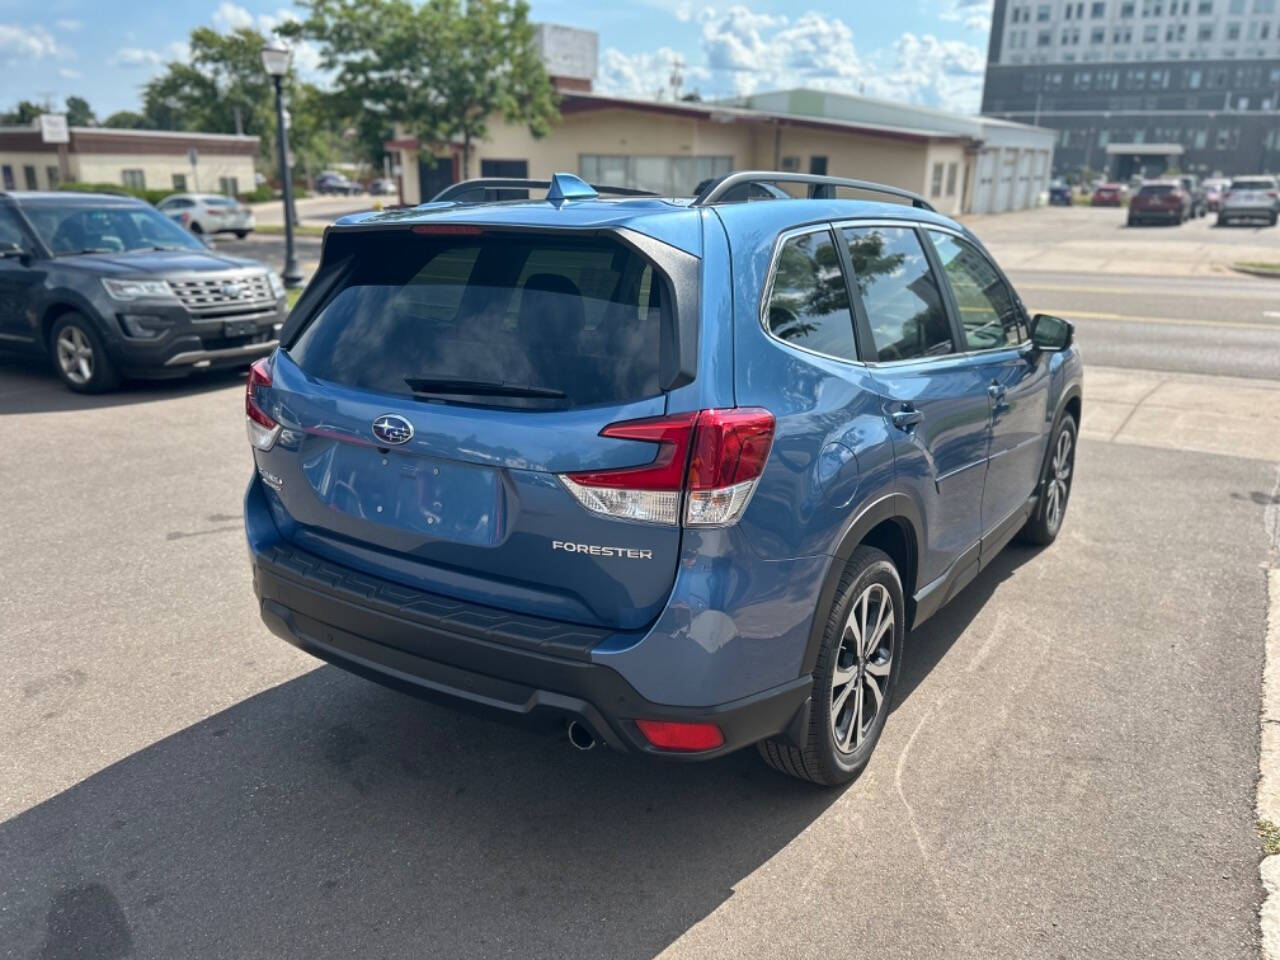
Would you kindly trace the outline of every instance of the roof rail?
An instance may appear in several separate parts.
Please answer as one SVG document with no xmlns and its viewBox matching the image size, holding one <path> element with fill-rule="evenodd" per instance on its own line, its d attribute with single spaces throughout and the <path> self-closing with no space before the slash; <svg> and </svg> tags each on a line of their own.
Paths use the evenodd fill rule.
<svg viewBox="0 0 1280 960">
<path fill-rule="evenodd" d="M 694 206 L 708 205 L 717 201 L 733 188 L 745 184 L 758 182 L 779 183 L 801 183 L 809 185 L 809 198 L 832 199 L 836 186 L 895 196 L 910 201 L 913 207 L 934 212 L 934 207 L 920 195 L 900 188 L 874 182 L 821 175 L 764 171 L 740 171 L 725 175 L 709 184 L 693 201 Z"/>
<path fill-rule="evenodd" d="M 489 191 L 507 189 L 548 189 L 552 186 L 553 180 L 540 179 L 481 177 L 463 181 L 448 186 L 432 198 L 430 202 L 493 202 L 485 199 Z M 639 196 L 648 197 L 657 196 L 653 192 L 639 189 L 606 185 L 589 184 L 597 194 L 624 196 Z M 477 195 L 475 199 L 469 199 L 469 195 Z"/>
</svg>

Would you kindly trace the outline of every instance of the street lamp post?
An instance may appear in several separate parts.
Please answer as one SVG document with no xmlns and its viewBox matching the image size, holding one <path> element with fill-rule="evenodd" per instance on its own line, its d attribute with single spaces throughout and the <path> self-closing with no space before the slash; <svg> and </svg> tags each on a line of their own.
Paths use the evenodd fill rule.
<svg viewBox="0 0 1280 960">
<path fill-rule="evenodd" d="M 288 160 L 288 152 L 282 93 L 282 81 L 288 70 L 291 54 L 286 46 L 269 44 L 262 49 L 262 61 L 265 71 L 271 76 L 274 86 L 278 133 L 277 140 L 278 158 L 281 174 L 286 254 L 282 278 L 286 288 L 295 288 L 302 283 L 302 275 L 297 263 L 294 245 L 292 202 L 292 180 Z"/>
</svg>

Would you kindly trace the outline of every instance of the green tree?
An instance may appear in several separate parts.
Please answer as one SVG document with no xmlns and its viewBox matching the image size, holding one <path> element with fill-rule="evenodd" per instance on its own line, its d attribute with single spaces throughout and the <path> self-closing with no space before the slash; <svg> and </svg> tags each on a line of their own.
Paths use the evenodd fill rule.
<svg viewBox="0 0 1280 960">
<path fill-rule="evenodd" d="M 0 124 L 14 126 L 31 126 L 40 115 L 49 112 L 48 107 L 26 100 L 21 100 L 12 111 L 0 115 Z"/>
<path fill-rule="evenodd" d="M 78 96 L 71 96 L 66 99 L 65 104 L 67 121 L 70 126 L 90 126 L 97 125 L 97 117 L 86 99 Z"/>
<path fill-rule="evenodd" d="M 110 114 L 103 122 L 103 126 L 110 128 L 123 129 L 147 129 L 151 127 L 149 119 L 141 113 L 123 110 Z"/>
<path fill-rule="evenodd" d="M 343 117 L 356 124 L 363 142 L 379 127 L 384 136 L 397 121 L 424 142 L 462 144 L 464 176 L 469 176 L 473 142 L 486 138 L 490 120 L 497 115 L 509 123 L 526 123 L 533 136 L 544 136 L 558 119 L 555 94 L 536 49 L 526 1 L 515 0 L 427 0 L 418 6 L 408 0 L 301 0 L 309 14 L 303 22 L 286 26 L 282 32 L 318 42 L 324 67 L 335 72 L 333 103 Z"/>
</svg>

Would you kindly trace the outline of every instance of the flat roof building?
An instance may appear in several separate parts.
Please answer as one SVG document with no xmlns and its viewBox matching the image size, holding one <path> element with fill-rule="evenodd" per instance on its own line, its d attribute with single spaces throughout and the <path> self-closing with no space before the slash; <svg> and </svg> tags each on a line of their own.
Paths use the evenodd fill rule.
<svg viewBox="0 0 1280 960">
<path fill-rule="evenodd" d="M 982 112 L 1017 121 L 1030 122 L 1058 130 L 1055 171 L 1101 170 L 1116 179 L 1159 174 L 1175 162 L 1184 172 L 1240 174 L 1280 169 L 1280 13 L 1277 0 L 995 0 L 982 105 Z M 1180 147 L 1178 154 L 1153 147 Z M 1117 143 L 1137 149 L 1113 150 Z"/>
<path fill-rule="evenodd" d="M 539 32 L 547 65 L 559 92 L 562 120 L 545 138 L 533 138 L 525 127 L 493 118 L 488 139 L 472 146 L 471 176 L 545 177 L 556 171 L 575 172 L 592 183 L 647 189 L 663 195 L 691 195 L 700 182 L 739 169 L 770 169 L 880 181 L 925 195 L 940 212 L 996 211 L 1033 205 L 1047 185 L 1055 134 L 1020 124 L 915 107 L 865 97 L 808 90 L 779 91 L 725 102 L 642 100 L 594 92 L 594 55 L 574 55 L 573 44 L 589 42 L 594 53 L 594 33 L 542 25 Z M 408 132 L 401 131 L 385 146 L 397 157 L 404 203 L 421 203 L 464 176 L 460 144 L 425 144 Z"/>
<path fill-rule="evenodd" d="M 86 127 L 70 127 L 67 144 L 45 143 L 40 126 L 24 127 L 0 127 L 0 190 L 33 190 L 56 189 L 63 182 L 107 183 L 139 188 L 236 194 L 254 189 L 254 163 L 259 151 L 259 139 L 251 136 Z"/>
</svg>

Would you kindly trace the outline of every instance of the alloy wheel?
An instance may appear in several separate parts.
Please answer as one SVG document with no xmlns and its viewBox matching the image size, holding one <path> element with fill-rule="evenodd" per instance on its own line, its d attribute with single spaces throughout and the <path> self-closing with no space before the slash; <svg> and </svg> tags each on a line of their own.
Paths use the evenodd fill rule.
<svg viewBox="0 0 1280 960">
<path fill-rule="evenodd" d="M 79 386 L 87 384 L 93 378 L 95 356 L 93 347 L 86 334 L 78 326 L 68 325 L 59 333 L 56 343 L 56 355 L 61 370 L 69 381 Z"/>
<path fill-rule="evenodd" d="M 1071 478 L 1073 459 L 1073 434 L 1069 429 L 1065 429 L 1060 432 L 1053 456 L 1050 463 L 1050 472 L 1046 492 L 1046 519 L 1049 530 L 1054 533 L 1059 529 L 1065 509 Z"/>
<path fill-rule="evenodd" d="M 844 626 L 832 679 L 830 721 L 833 736 L 838 749 L 847 754 L 860 746 L 884 709 L 894 653 L 895 618 L 892 599 L 886 587 L 874 582 L 866 588 L 853 603 Z"/>
</svg>

